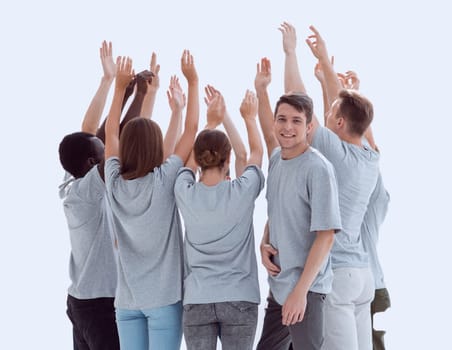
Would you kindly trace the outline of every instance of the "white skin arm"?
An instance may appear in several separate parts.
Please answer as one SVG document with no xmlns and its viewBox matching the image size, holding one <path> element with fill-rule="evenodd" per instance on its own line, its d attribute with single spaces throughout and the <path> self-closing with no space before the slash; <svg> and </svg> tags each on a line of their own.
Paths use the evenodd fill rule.
<svg viewBox="0 0 452 350">
<path fill-rule="evenodd" d="M 240 108 L 240 112 L 245 122 L 248 135 L 248 138 L 250 153 L 247 163 L 247 165 L 256 165 L 260 167 L 262 166 L 263 148 L 262 143 L 259 132 L 257 126 L 256 119 L 258 107 L 258 103 L 257 98 L 255 94 L 249 90 L 247 90 L 244 98 L 241 104 Z"/>
<path fill-rule="evenodd" d="M 285 55 L 284 80 L 284 89 L 285 93 L 292 92 L 301 92 L 306 93 L 306 89 L 302 80 L 301 75 L 299 71 L 298 63 L 296 53 L 296 32 L 295 27 L 290 24 L 286 22 L 283 22 L 278 29 L 282 33 L 283 43 L 283 48 Z"/>
<path fill-rule="evenodd" d="M 224 116 L 223 123 L 226 132 L 230 140 L 232 148 L 234 152 L 235 158 L 235 171 L 236 177 L 239 177 L 243 172 L 246 166 L 247 160 L 247 152 L 244 144 L 226 108 Z M 205 96 L 205 101 L 208 107 L 210 101 L 212 100 L 216 93 L 220 93 L 212 86 L 208 84 L 205 88 L 206 98 Z"/>
<path fill-rule="evenodd" d="M 199 81 L 195 66 L 193 57 L 188 50 L 184 50 L 181 60 L 181 68 L 184 75 L 187 80 L 188 86 L 187 109 L 184 130 L 175 148 L 175 154 L 181 158 L 184 163 L 187 161 L 193 146 L 198 127 L 199 117 Z"/>
<path fill-rule="evenodd" d="M 108 94 L 116 74 L 116 67 L 112 57 L 112 43 L 110 42 L 103 41 L 100 50 L 100 57 L 103 70 L 103 74 L 100 85 L 92 99 L 84 117 L 81 128 L 81 131 L 95 135 L 98 129 L 100 121 L 105 105 Z"/>
<path fill-rule="evenodd" d="M 322 92 L 323 104 L 323 108 L 324 124 L 326 127 L 326 121 L 329 109 L 330 109 L 331 105 L 330 101 L 328 99 L 326 84 L 326 83 L 323 71 L 320 62 L 317 62 L 317 63 L 314 69 L 314 74 L 321 86 Z M 332 56 L 331 59 L 331 63 L 334 64 L 334 56 Z M 338 73 L 338 78 L 340 79 L 341 77 Z"/>
<path fill-rule="evenodd" d="M 205 100 L 208 105 L 207 112 L 207 123 L 204 129 L 214 129 L 223 122 L 224 117 L 226 112 L 226 108 L 224 99 L 220 92 L 214 89 L 210 90 L 214 94 L 208 98 L 206 96 Z M 195 174 L 198 167 L 194 156 L 194 152 L 192 149 L 189 159 L 186 164 L 187 167 L 191 168 Z"/>
<path fill-rule="evenodd" d="M 105 127 L 106 138 L 105 139 L 105 160 L 113 156 L 119 156 L 119 139 L 120 119 L 122 104 L 126 88 L 133 78 L 132 60 L 127 57 L 118 57 L 116 64 L 117 67 L 115 89 L 111 107 L 107 119 Z"/>
<path fill-rule="evenodd" d="M 154 75 L 151 82 L 147 88 L 147 92 L 144 99 L 141 110 L 140 114 L 142 117 L 151 119 L 154 106 L 155 105 L 156 95 L 159 88 L 159 76 L 160 66 L 157 62 L 157 55 L 153 52 L 151 56 L 150 70 Z"/>
<path fill-rule="evenodd" d="M 318 31 L 314 26 L 309 26 L 313 34 L 309 36 L 306 42 L 310 48 L 313 54 L 318 60 L 324 75 L 327 97 L 330 107 L 338 95 L 342 87 L 338 79 L 332 63 L 329 58 L 325 42 Z"/>
<path fill-rule="evenodd" d="M 307 294 L 322 265 L 330 252 L 332 246 L 334 242 L 334 230 L 328 230 L 326 231 L 318 231 L 315 239 L 309 253 L 302 273 L 296 285 L 287 298 L 282 308 L 282 324 L 289 326 L 302 321 L 305 313 L 307 300 Z"/>
<path fill-rule="evenodd" d="M 257 71 L 255 79 L 255 87 L 258 100 L 258 115 L 261 128 L 267 149 L 269 159 L 272 153 L 272 152 L 279 144 L 274 131 L 274 120 L 269 98 L 267 88 L 271 81 L 271 66 L 270 61 L 266 58 L 262 58 L 260 63 L 257 64 Z"/>
<path fill-rule="evenodd" d="M 170 78 L 170 83 L 169 88 L 167 91 L 168 102 L 172 113 L 171 112 L 170 122 L 166 133 L 164 139 L 163 143 L 164 155 L 164 159 L 167 159 L 170 155 L 174 153 L 175 147 L 181 136 L 182 117 L 182 113 L 186 103 L 186 98 L 180 85 L 179 80 L 175 75 Z"/>
</svg>

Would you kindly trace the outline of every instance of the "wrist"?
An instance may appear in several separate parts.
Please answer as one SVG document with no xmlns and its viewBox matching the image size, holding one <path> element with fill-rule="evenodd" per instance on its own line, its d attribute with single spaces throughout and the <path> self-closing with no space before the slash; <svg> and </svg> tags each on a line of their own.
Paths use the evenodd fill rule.
<svg viewBox="0 0 452 350">
<path fill-rule="evenodd" d="M 109 77 L 104 75 L 103 77 L 102 75 L 101 82 L 101 83 L 110 84 L 112 84 L 113 80 L 114 82 L 114 77 Z"/>
<path fill-rule="evenodd" d="M 208 122 L 205 127 L 205 129 L 215 129 L 219 124 L 220 123 L 212 122 Z"/>
</svg>

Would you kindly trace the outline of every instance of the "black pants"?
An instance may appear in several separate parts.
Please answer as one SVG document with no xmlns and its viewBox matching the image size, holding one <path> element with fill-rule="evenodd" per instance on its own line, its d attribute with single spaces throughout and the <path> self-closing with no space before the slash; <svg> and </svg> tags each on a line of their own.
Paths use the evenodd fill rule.
<svg viewBox="0 0 452 350">
<path fill-rule="evenodd" d="M 78 299 L 68 295 L 67 302 L 67 314 L 73 325 L 73 334 L 74 350 L 119 350 L 119 339 L 115 319 L 114 298 Z"/>
<path fill-rule="evenodd" d="M 290 326 L 284 326 L 282 323 L 282 306 L 276 302 L 271 294 L 267 299 L 268 304 L 265 313 L 264 323 L 261 337 L 256 350 L 281 350 L 300 349 L 319 350 L 323 344 L 324 336 L 324 311 L 325 295 L 308 291 L 306 309 L 303 321 Z"/>
<path fill-rule="evenodd" d="M 373 327 L 373 318 L 375 313 L 383 312 L 391 306 L 389 294 L 386 288 L 376 289 L 374 299 L 371 304 L 372 329 L 373 349 L 376 350 L 385 350 L 384 339 L 385 330 L 375 330 Z"/>
</svg>

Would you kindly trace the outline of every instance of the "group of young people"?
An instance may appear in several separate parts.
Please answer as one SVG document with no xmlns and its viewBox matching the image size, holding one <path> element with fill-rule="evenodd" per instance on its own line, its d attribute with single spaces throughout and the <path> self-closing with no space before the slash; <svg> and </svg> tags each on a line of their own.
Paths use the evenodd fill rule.
<svg viewBox="0 0 452 350">
<path fill-rule="evenodd" d="M 271 79 L 271 63 L 266 57 L 259 61 L 254 82 L 256 92 L 246 91 L 239 110 L 248 134 L 249 156 L 229 114 L 222 94 L 210 84 L 205 88 L 207 111 L 205 128 L 199 132 L 199 79 L 192 54 L 187 49 L 182 53 L 181 68 L 188 87 L 186 96 L 177 77 L 171 77 L 167 95 L 171 115 L 166 135 L 151 118 L 160 82 L 156 55 L 152 54 L 149 70 L 135 74 L 131 58 L 119 56 L 114 63 L 111 43 L 103 42 L 100 53 L 104 75 L 83 120 L 82 130 L 65 136 L 59 146 L 60 161 L 68 176 L 60 189 L 71 240 L 70 279 L 66 311 L 72 323 L 74 349 L 179 349 L 183 333 L 187 349 L 215 349 L 219 337 L 223 349 L 252 349 L 255 337 L 260 296 L 253 224 L 254 202 L 266 185 L 261 166 L 264 152 L 257 123 L 258 119 L 267 150 L 269 165 L 266 186 L 268 214 L 260 248 L 262 262 L 268 273 L 269 293 L 262 332 L 256 349 L 336 349 L 349 350 L 384 349 L 383 331 L 375 331 L 372 338 L 371 313 L 383 311 L 390 305 L 376 251 L 379 227 L 385 216 L 389 199 L 379 172 L 379 154 L 371 132 L 373 108 L 369 100 L 358 92 L 359 80 L 354 72 L 336 73 L 322 38 L 314 26 L 306 42 L 318 61 L 314 71 L 323 91 L 324 127 L 313 112 L 313 102 L 307 94 L 298 68 L 295 27 L 286 22 L 281 25 L 285 57 L 284 94 L 278 99 L 273 113 L 268 90 Z M 107 119 L 99 126 L 106 100 L 114 80 L 114 93 Z M 235 179 L 230 178 L 231 151 L 235 157 Z M 123 109 L 132 95 L 132 100 L 122 120 Z M 226 133 L 216 129 L 222 123 Z"/>
</svg>

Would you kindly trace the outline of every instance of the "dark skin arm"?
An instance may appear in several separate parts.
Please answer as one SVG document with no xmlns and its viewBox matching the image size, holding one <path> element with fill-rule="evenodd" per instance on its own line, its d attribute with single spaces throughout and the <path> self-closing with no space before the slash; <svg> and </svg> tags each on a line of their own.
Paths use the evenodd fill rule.
<svg viewBox="0 0 452 350">
<path fill-rule="evenodd" d="M 122 107 L 121 111 L 122 111 L 129 98 L 133 93 L 137 80 L 135 77 L 130 83 L 126 89 L 122 105 Z M 102 124 L 97 131 L 96 136 L 97 137 L 105 144 L 105 128 L 106 118 L 105 118 Z M 121 123 L 120 127 L 120 131 L 122 128 L 125 124 L 126 123 Z"/>
</svg>

